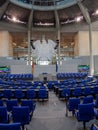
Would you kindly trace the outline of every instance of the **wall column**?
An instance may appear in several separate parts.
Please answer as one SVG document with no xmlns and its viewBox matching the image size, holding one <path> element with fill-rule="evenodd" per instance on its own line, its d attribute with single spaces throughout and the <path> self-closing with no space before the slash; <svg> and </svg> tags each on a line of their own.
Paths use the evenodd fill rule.
<svg viewBox="0 0 98 130">
<path fill-rule="evenodd" d="M 91 76 L 94 75 L 94 59 L 93 54 L 92 41 L 92 28 L 90 23 L 89 26 L 89 44 L 90 56 L 90 74 Z"/>
<path fill-rule="evenodd" d="M 12 42 L 12 38 L 8 31 L 0 31 L 0 57 L 6 57 L 13 56 L 13 51 Z"/>
<path fill-rule="evenodd" d="M 31 63 L 31 52 L 30 39 L 30 30 L 28 30 L 28 65 L 32 64 Z"/>
</svg>

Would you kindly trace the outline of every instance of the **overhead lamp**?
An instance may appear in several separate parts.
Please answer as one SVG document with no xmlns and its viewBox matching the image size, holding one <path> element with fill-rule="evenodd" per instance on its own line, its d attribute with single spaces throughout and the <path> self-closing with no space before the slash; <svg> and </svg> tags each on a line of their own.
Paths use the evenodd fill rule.
<svg viewBox="0 0 98 130">
<path fill-rule="evenodd" d="M 98 10 L 97 11 L 96 9 L 95 14 L 98 15 Z"/>
<path fill-rule="evenodd" d="M 78 22 L 80 22 L 81 21 L 83 17 L 77 17 L 76 20 Z"/>
<path fill-rule="evenodd" d="M 18 20 L 16 19 L 18 18 L 14 17 L 11 19 L 15 22 Z"/>
</svg>

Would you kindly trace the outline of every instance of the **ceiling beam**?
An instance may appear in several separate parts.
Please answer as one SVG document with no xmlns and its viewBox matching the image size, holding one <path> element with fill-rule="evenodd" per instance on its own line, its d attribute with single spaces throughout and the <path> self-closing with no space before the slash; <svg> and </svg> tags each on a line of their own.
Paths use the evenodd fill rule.
<svg viewBox="0 0 98 130">
<path fill-rule="evenodd" d="M 0 7 L 0 19 L 1 19 L 7 8 L 10 1 L 8 0 Z"/>
<path fill-rule="evenodd" d="M 92 23 L 91 22 L 91 19 L 87 9 L 88 8 L 84 7 L 84 5 L 79 1 L 78 0 L 78 5 L 85 19 L 88 24 Z"/>
</svg>

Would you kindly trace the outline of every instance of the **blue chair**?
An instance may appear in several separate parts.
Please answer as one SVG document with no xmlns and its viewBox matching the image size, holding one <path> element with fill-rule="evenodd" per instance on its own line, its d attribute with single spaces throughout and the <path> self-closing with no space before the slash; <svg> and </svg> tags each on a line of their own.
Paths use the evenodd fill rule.
<svg viewBox="0 0 98 130">
<path fill-rule="evenodd" d="M 95 86 L 93 90 L 93 93 L 94 95 L 98 95 L 98 86 Z"/>
<path fill-rule="evenodd" d="M 0 123 L 8 123 L 8 119 L 7 108 L 4 106 L 0 106 Z"/>
<path fill-rule="evenodd" d="M 66 116 L 68 116 L 68 110 L 71 111 L 72 111 L 73 116 L 75 112 L 75 110 L 79 109 L 78 108 L 79 103 L 80 105 L 80 98 L 69 98 L 69 100 L 67 104 L 66 105 Z"/>
<path fill-rule="evenodd" d="M 21 106 L 29 106 L 30 110 L 30 117 L 32 118 L 35 108 L 36 105 L 34 101 L 30 100 L 21 100 Z"/>
<path fill-rule="evenodd" d="M 90 130 L 98 130 L 98 126 L 96 124 L 92 124 Z"/>
<path fill-rule="evenodd" d="M 83 123 L 84 130 L 85 130 L 86 124 L 86 122 L 88 122 L 93 119 L 94 119 L 94 104 L 93 103 L 90 103 L 86 104 L 79 104 L 78 106 L 78 110 L 79 111 L 75 112 L 75 115 L 77 119 L 80 123 L 81 120 Z"/>
<path fill-rule="evenodd" d="M 20 123 L 9 123 L 11 124 L 0 123 L 0 130 L 21 130 L 21 127 Z"/>
<path fill-rule="evenodd" d="M 83 93 L 84 96 L 87 96 L 92 94 L 91 88 L 89 87 L 85 87 L 82 93 Z"/>
<path fill-rule="evenodd" d="M 7 111 L 10 112 L 11 112 L 13 107 L 16 106 L 18 106 L 18 101 L 16 100 L 8 100 L 6 101 Z"/>
<path fill-rule="evenodd" d="M 33 89 L 29 89 L 28 91 L 27 89 L 26 95 L 27 99 L 35 99 L 36 98 L 36 94 L 34 90 Z"/>
<path fill-rule="evenodd" d="M 72 94 L 74 95 L 72 96 L 78 97 L 82 95 L 82 91 L 81 87 L 76 88 L 74 89 Z"/>
<path fill-rule="evenodd" d="M 98 107 L 98 97 L 97 95 L 94 105 L 97 109 Z"/>
<path fill-rule="evenodd" d="M 4 92 L 4 98 L 11 99 L 14 95 L 10 89 L 5 89 Z"/>
<path fill-rule="evenodd" d="M 14 95 L 16 99 L 22 99 L 24 96 L 23 91 L 21 89 L 17 89 L 14 91 Z"/>
<path fill-rule="evenodd" d="M 29 114 L 30 110 L 29 106 L 24 106 L 18 107 L 20 106 L 14 106 L 12 110 L 12 112 L 13 122 L 16 123 L 20 122 L 22 126 L 22 129 L 24 129 L 24 125 L 27 124 L 29 124 L 30 120 L 30 115 Z"/>
<path fill-rule="evenodd" d="M 0 106 L 3 106 L 4 105 L 3 100 L 0 100 Z"/>
<path fill-rule="evenodd" d="M 87 96 L 89 97 L 84 97 L 83 100 L 83 104 L 89 103 L 93 103 L 93 96 Z"/>
<path fill-rule="evenodd" d="M 38 99 L 40 99 L 45 100 L 43 99 L 48 99 L 48 93 L 46 89 L 39 89 L 38 94 Z"/>
<path fill-rule="evenodd" d="M 69 88 L 66 88 L 62 90 L 61 95 L 62 98 L 69 98 L 71 96 L 71 92 Z"/>
</svg>

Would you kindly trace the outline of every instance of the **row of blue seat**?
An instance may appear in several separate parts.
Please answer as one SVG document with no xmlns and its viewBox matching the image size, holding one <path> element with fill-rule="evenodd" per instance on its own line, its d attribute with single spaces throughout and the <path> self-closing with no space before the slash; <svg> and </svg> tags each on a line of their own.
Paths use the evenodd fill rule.
<svg viewBox="0 0 98 130">
<path fill-rule="evenodd" d="M 57 73 L 57 79 L 64 79 L 75 78 L 76 79 L 83 78 L 83 79 L 87 77 L 88 73 L 82 73 L 78 72 L 76 73 Z"/>
<path fill-rule="evenodd" d="M 83 124 L 85 130 L 85 123 L 93 119 L 94 119 L 94 117 L 98 118 L 98 110 L 96 109 L 94 109 L 94 105 L 96 108 L 96 102 L 97 104 L 97 108 L 98 106 L 98 97 L 97 97 L 95 102 L 93 102 L 93 98 L 91 95 L 90 97 L 86 97 L 84 98 L 82 103 L 80 102 L 80 98 L 70 98 L 66 104 L 66 116 L 68 116 L 68 110 L 73 112 L 71 113 L 74 115 L 75 115 L 78 121 L 83 121 Z"/>
<path fill-rule="evenodd" d="M 0 98 L 5 98 L 10 99 L 14 98 L 19 99 L 27 98 L 25 99 L 43 99 L 43 100 L 47 99 L 48 101 L 48 90 L 44 89 L 40 89 L 37 91 L 36 91 L 32 89 L 27 89 L 24 91 L 21 89 L 17 89 L 13 90 L 9 89 L 4 89 L 6 90 L 1 90 L 0 93 Z"/>
<path fill-rule="evenodd" d="M 16 123 L 4 124 L 0 123 L 0 130 L 21 130 L 21 126 L 20 123 Z M 92 124 L 90 128 L 90 130 L 98 130 L 98 126 L 96 124 Z"/>
<path fill-rule="evenodd" d="M 59 98 L 64 98 L 65 99 L 69 97 L 78 97 L 91 95 L 96 96 L 98 93 L 98 86 L 95 86 L 91 87 L 82 87 L 84 88 L 81 87 L 72 89 L 70 88 L 65 88 L 58 91 L 58 94 Z"/>
</svg>

